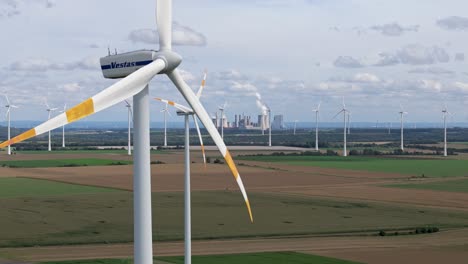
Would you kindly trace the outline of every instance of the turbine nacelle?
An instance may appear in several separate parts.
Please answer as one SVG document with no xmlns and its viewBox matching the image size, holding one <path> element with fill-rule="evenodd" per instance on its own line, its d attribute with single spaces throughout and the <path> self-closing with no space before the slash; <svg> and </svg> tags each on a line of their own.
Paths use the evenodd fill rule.
<svg viewBox="0 0 468 264">
<path fill-rule="evenodd" d="M 118 54 L 113 54 L 100 58 L 101 69 L 105 78 L 112 79 L 124 78 L 143 67 L 159 59 L 165 62 L 165 68 L 158 74 L 164 74 L 170 72 L 179 66 L 182 61 L 182 57 L 178 54 L 169 50 L 158 51 L 150 50 L 138 50 L 140 51 L 135 51 Z"/>
</svg>

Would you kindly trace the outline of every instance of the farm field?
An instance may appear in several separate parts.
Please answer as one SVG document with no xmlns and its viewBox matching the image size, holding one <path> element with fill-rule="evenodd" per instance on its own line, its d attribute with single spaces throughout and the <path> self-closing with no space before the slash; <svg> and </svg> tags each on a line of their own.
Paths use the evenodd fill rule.
<svg viewBox="0 0 468 264">
<path fill-rule="evenodd" d="M 370 158 L 352 157 L 345 161 L 340 157 L 306 157 L 305 164 L 297 164 L 285 157 L 285 162 L 275 161 L 239 160 L 238 154 L 272 153 L 267 151 L 242 150 L 232 151 L 249 195 L 254 216 L 254 223 L 250 224 L 244 203 L 230 172 L 225 164 L 209 164 L 204 169 L 199 151 L 195 149 L 192 153 L 192 199 L 194 255 L 204 256 L 264 252 L 298 252 L 364 263 L 395 263 L 399 257 L 409 256 L 424 259 L 425 263 L 440 263 L 438 256 L 459 256 L 463 261 L 468 255 L 460 248 L 467 243 L 466 236 L 468 221 L 468 193 L 446 190 L 397 188 L 393 185 L 410 185 L 442 184 L 466 180 L 458 178 L 457 171 L 446 174 L 447 179 L 437 176 L 422 178 L 396 171 L 366 170 L 335 166 L 311 166 L 315 158 L 331 158 L 319 161 L 325 164 L 358 162 L 360 166 L 385 161 L 414 161 L 414 157 L 403 156 L 396 158 L 374 157 Z M 132 254 L 132 165 L 124 166 L 99 166 L 20 168 L 0 167 L 0 207 L 3 211 L 0 223 L 4 228 L 0 230 L 0 264 L 4 258 L 36 263 L 40 261 L 79 260 L 83 255 L 90 259 L 129 259 Z M 152 165 L 153 215 L 153 234 L 156 257 L 168 257 L 175 263 L 181 259 L 176 257 L 183 254 L 183 151 L 173 150 L 169 153 L 153 153 L 152 160 L 166 163 Z M 61 159 L 71 160 L 83 157 L 102 160 L 132 161 L 125 153 L 90 153 L 82 154 L 70 152 L 59 155 Z M 56 159 L 56 154 L 20 154 L 10 158 L 42 162 Z M 441 231 L 433 234 L 401 235 L 422 227 L 438 227 Z M 423 162 L 440 162 L 438 166 L 449 166 L 442 163 L 450 160 L 429 158 L 415 160 Z M 379 237 L 378 233 L 382 230 L 390 234 L 398 231 L 400 236 Z M 218 152 L 207 150 L 207 156 L 217 158 Z"/>
<path fill-rule="evenodd" d="M 442 228 L 461 228 L 468 222 L 468 212 L 455 212 L 448 210 L 427 209 L 423 210 L 398 206 L 391 206 L 372 203 L 339 201 L 331 199 L 302 197 L 256 193 L 250 193 L 250 197 L 255 203 L 255 224 L 250 223 L 243 203 L 238 192 L 194 192 L 192 196 L 193 238 L 198 239 L 265 237 L 303 235 L 319 235 L 349 233 L 364 234 L 377 234 L 379 230 L 412 230 L 418 227 L 435 226 Z M 0 223 L 4 227 L 0 232 L 0 246 L 26 246 L 131 242 L 133 234 L 132 229 L 132 196 L 130 192 L 116 191 L 108 193 L 94 193 L 53 196 L 43 196 L 0 199 L 0 204 L 4 213 Z M 171 241 L 183 239 L 183 193 L 157 193 L 153 194 L 154 230 L 154 241 Z"/>
<path fill-rule="evenodd" d="M 398 173 L 408 175 L 419 176 L 424 175 L 428 177 L 447 177 L 468 176 L 468 162 L 462 160 L 426 158 L 428 159 L 414 158 L 407 158 L 401 157 L 397 158 L 375 157 L 355 157 L 313 156 L 244 156 L 239 159 L 246 160 L 282 163 L 291 165 L 308 166 L 342 169 L 392 173 Z"/>
<path fill-rule="evenodd" d="M 102 166 L 123 165 L 127 165 L 132 163 L 129 161 L 118 161 L 107 159 L 84 158 L 80 159 L 64 159 L 42 160 L 22 160 L 4 161 L 0 161 L 0 166 L 6 167 L 25 168 L 37 168 L 60 167 L 70 167 L 93 166 Z"/>
<path fill-rule="evenodd" d="M 426 183 L 421 183 L 401 184 L 397 184 L 387 185 L 386 187 L 402 188 L 409 189 L 413 189 L 432 190 L 436 191 L 455 192 L 461 192 L 468 193 L 468 179 L 462 179 L 460 180 L 441 181 Z"/>
<path fill-rule="evenodd" d="M 285 263 L 298 264 L 308 264 L 312 263 L 329 264 L 352 264 L 357 262 L 346 261 L 337 259 L 318 256 L 307 254 L 292 252 L 274 252 L 270 253 L 257 253 L 243 254 L 221 255 L 199 256 L 194 256 L 191 263 L 198 264 L 213 264 L 217 263 L 230 264 L 236 264 L 240 263 L 251 264 L 281 264 Z M 100 260 L 92 260 L 64 261 L 42 262 L 39 264 L 129 264 L 133 263 L 131 259 L 104 259 Z M 158 257 L 154 258 L 156 264 L 184 264 L 184 259 L 182 255 L 177 257 Z"/>
<path fill-rule="evenodd" d="M 65 196 L 81 194 L 107 193 L 118 192 L 115 189 L 91 186 L 87 186 L 63 183 L 37 179 L 19 178 L 0 178 L 0 199 L 9 198 L 25 197 L 56 196 L 65 195 Z"/>
</svg>

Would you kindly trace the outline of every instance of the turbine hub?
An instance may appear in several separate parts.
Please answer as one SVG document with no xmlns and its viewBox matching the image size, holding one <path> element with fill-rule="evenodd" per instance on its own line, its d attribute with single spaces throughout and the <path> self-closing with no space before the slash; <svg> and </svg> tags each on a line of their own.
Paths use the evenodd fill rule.
<svg viewBox="0 0 468 264">
<path fill-rule="evenodd" d="M 160 74 L 164 74 L 170 72 L 174 70 L 180 65 L 182 61 L 182 57 L 178 54 L 170 50 L 163 50 L 158 52 L 157 51 L 155 58 L 163 60 L 165 62 L 166 66 L 164 70 L 160 72 Z"/>
</svg>

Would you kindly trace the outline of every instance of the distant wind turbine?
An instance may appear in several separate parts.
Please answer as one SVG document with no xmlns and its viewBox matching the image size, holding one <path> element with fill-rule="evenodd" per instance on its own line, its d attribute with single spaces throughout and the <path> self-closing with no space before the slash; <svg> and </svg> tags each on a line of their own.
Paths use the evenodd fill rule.
<svg viewBox="0 0 468 264">
<path fill-rule="evenodd" d="M 451 114 L 448 111 L 446 105 L 444 105 L 444 109 L 442 111 L 443 115 L 444 129 L 444 157 L 446 157 L 448 156 L 447 151 L 447 115 Z"/>
<path fill-rule="evenodd" d="M 401 150 L 404 151 L 404 114 L 408 114 L 408 112 L 405 112 L 402 105 L 400 103 L 400 110 L 399 115 L 400 113 L 401 132 Z"/>
<path fill-rule="evenodd" d="M 220 110 L 221 116 L 221 125 L 220 123 L 221 129 L 221 138 L 224 139 L 224 119 L 225 121 L 224 112 L 226 108 L 227 104 L 226 101 L 223 106 L 219 106 L 218 109 Z"/>
<path fill-rule="evenodd" d="M 318 142 L 318 138 L 319 126 L 318 121 L 319 123 L 319 115 L 321 103 L 321 101 L 320 101 L 317 107 L 313 112 L 315 112 L 315 118 L 316 116 L 315 124 L 316 122 L 315 133 L 315 150 L 318 151 L 319 151 Z"/>
<path fill-rule="evenodd" d="M 296 135 L 296 129 L 298 120 L 295 120 L 294 123 L 294 127 L 293 134 Z"/>
<path fill-rule="evenodd" d="M 272 132 L 271 115 L 271 110 L 269 106 L 265 106 L 267 107 L 268 116 L 268 120 L 269 134 L 269 147 L 273 146 L 272 145 Z"/>
<path fill-rule="evenodd" d="M 343 113 L 343 122 L 344 132 L 343 130 L 344 135 L 344 139 L 343 156 L 346 157 L 347 155 L 347 136 L 346 138 L 347 130 L 347 119 L 346 119 L 348 111 L 346 108 L 344 98 L 343 99 L 342 106 L 344 107 L 335 115 L 333 119 L 337 117 L 339 114 Z"/>
<path fill-rule="evenodd" d="M 48 120 L 52 119 L 51 118 L 51 114 L 52 112 L 57 110 L 59 108 L 51 108 L 48 103 L 47 100 L 45 102 L 46 110 L 48 113 Z M 49 130 L 48 133 L 48 151 L 50 152 L 52 150 L 51 147 L 51 130 Z"/>
<path fill-rule="evenodd" d="M 65 148 L 65 123 L 62 127 L 62 148 Z M 67 104 L 65 102 L 64 106 L 63 111 L 59 111 L 62 113 L 65 113 L 67 108 Z"/>
<path fill-rule="evenodd" d="M 7 109 L 6 115 L 7 119 L 8 127 L 8 141 L 10 141 L 11 135 L 11 108 L 19 108 L 16 106 L 11 104 L 7 95 L 6 94 L 4 95 L 7 103 L 5 106 Z M 7 151 L 8 155 L 11 155 L 11 146 L 8 146 L 8 150 Z"/>
<path fill-rule="evenodd" d="M 133 117 L 132 106 L 128 100 L 125 100 L 126 107 L 128 108 L 128 150 L 127 148 L 129 157 L 131 155 L 132 155 L 131 133 L 131 129 L 133 121 Z"/>
<path fill-rule="evenodd" d="M 164 113 L 164 147 L 167 147 L 167 115 L 172 116 L 169 111 L 168 108 L 168 104 L 166 103 L 164 108 L 159 112 Z"/>
</svg>

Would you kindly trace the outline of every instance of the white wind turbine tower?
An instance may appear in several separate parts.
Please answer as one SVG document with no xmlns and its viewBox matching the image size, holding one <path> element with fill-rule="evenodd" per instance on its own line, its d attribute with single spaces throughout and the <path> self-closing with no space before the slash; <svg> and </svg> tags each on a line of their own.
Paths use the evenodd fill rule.
<svg viewBox="0 0 468 264">
<path fill-rule="evenodd" d="M 346 108 L 344 98 L 343 99 L 342 106 L 343 106 L 342 110 L 337 113 L 334 117 L 333 119 L 337 117 L 339 114 L 343 113 L 343 121 L 344 129 L 343 133 L 344 135 L 344 139 L 343 156 L 346 157 L 347 155 L 347 136 L 346 138 L 347 130 L 347 115 L 348 111 Z"/>
<path fill-rule="evenodd" d="M 272 132 L 271 115 L 271 110 L 269 106 L 266 106 L 268 115 L 268 119 L 269 135 L 269 147 L 273 146 L 272 145 Z"/>
<path fill-rule="evenodd" d="M 224 121 L 225 119 L 224 112 L 226 108 L 227 104 L 226 101 L 223 106 L 219 106 L 218 108 L 220 111 L 221 115 L 220 119 L 221 117 L 220 127 L 221 125 L 221 138 L 224 139 Z"/>
<path fill-rule="evenodd" d="M 133 117 L 132 106 L 128 100 L 125 100 L 125 103 L 128 110 L 128 144 L 127 148 L 129 157 L 131 154 L 132 156 L 131 141 L 131 126 L 133 122 Z"/>
<path fill-rule="evenodd" d="M 182 63 L 182 57 L 172 50 L 172 0 L 158 0 L 156 13 L 160 47 L 158 51 L 150 50 L 143 50 L 111 55 L 101 58 L 101 67 L 104 77 L 117 79 L 124 78 L 88 99 L 38 126 L 23 133 L 10 140 L 0 144 L 1 148 L 23 141 L 57 128 L 64 124 L 68 124 L 89 116 L 106 109 L 123 101 L 133 95 L 134 131 L 134 177 L 133 181 L 134 187 L 133 191 L 134 199 L 134 264 L 153 264 L 151 188 L 150 145 L 149 90 L 148 84 L 157 74 L 166 74 L 183 96 L 203 124 L 218 148 L 236 181 L 243 196 L 251 222 L 253 221 L 249 200 L 239 173 L 230 153 L 205 109 L 191 89 L 183 79 L 181 74 L 177 68 Z M 184 263 L 190 263 L 189 257 Z M 113 12 L 110 16 L 116 15 Z"/>
<path fill-rule="evenodd" d="M 404 115 L 409 113 L 407 112 L 405 112 L 401 104 L 400 105 L 400 113 L 399 111 L 400 116 L 401 132 L 401 144 L 400 148 L 403 152 L 404 150 Z"/>
<path fill-rule="evenodd" d="M 313 112 L 315 112 L 315 126 L 316 124 L 315 131 L 315 150 L 318 151 L 319 151 L 318 142 L 319 123 L 319 115 L 320 111 L 321 101 L 320 101 L 317 107 Z"/>
<path fill-rule="evenodd" d="M 7 103 L 5 106 L 7 109 L 6 115 L 7 119 L 8 127 L 8 140 L 10 140 L 11 134 L 11 108 L 19 108 L 16 106 L 11 104 L 11 103 L 7 95 L 6 94 L 4 95 Z M 11 155 L 11 146 L 8 146 L 7 154 L 10 155 Z"/>
<path fill-rule="evenodd" d="M 168 109 L 168 105 L 167 102 L 165 106 L 160 112 L 164 114 L 164 147 L 167 147 L 167 115 L 171 116 L 171 115 Z"/>
<path fill-rule="evenodd" d="M 65 148 L 65 125 L 63 125 L 62 128 L 62 148 Z M 67 104 L 65 102 L 64 106 L 63 111 L 59 111 L 62 113 L 64 113 L 65 112 L 67 108 Z"/>
<path fill-rule="evenodd" d="M 168 104 L 178 109 L 177 114 L 180 116 L 184 116 L 185 120 L 185 150 L 184 154 L 185 168 L 184 201 L 184 218 L 185 240 L 185 263 L 190 263 L 191 261 L 191 193 L 190 158 L 190 133 L 189 120 L 190 116 L 192 116 L 199 138 L 201 148 L 203 157 L 203 161 L 206 169 L 206 160 L 204 146 L 202 137 L 197 119 L 198 118 L 194 111 L 188 107 L 168 100 L 159 98 L 154 98 L 160 101 L 168 105 Z M 200 87 L 197 93 L 197 98 L 200 99 L 204 86 L 206 82 L 206 71 L 204 77 L 204 78 Z"/>
<path fill-rule="evenodd" d="M 59 108 L 51 108 L 48 103 L 47 100 L 45 102 L 46 110 L 48 113 L 48 120 L 52 119 L 51 118 L 51 116 L 52 112 L 57 110 Z M 50 152 L 52 150 L 51 147 L 51 130 L 49 130 L 48 133 L 48 151 Z"/>
<path fill-rule="evenodd" d="M 293 131 L 293 135 L 296 135 L 296 129 L 298 120 L 294 120 L 294 126 Z"/>
<path fill-rule="evenodd" d="M 442 111 L 443 115 L 444 129 L 444 157 L 446 157 L 448 156 L 447 151 L 447 115 L 451 114 L 448 112 L 447 107 L 448 106 L 444 105 L 444 109 Z"/>
</svg>

